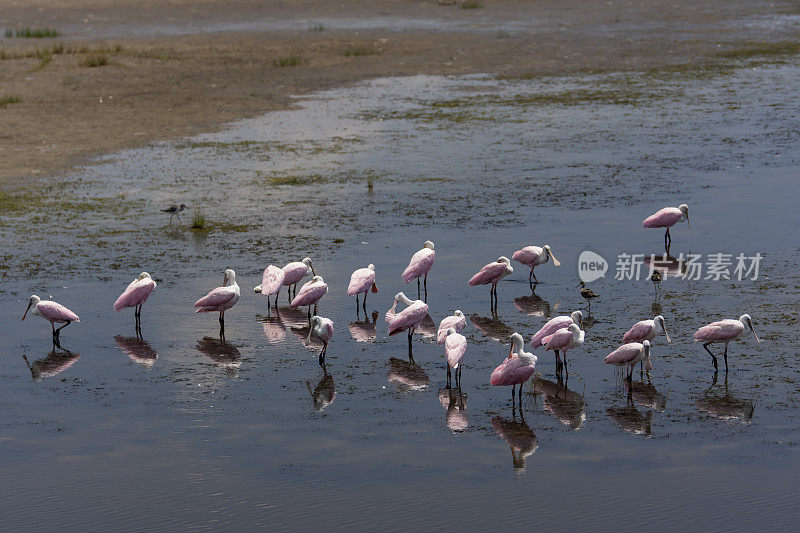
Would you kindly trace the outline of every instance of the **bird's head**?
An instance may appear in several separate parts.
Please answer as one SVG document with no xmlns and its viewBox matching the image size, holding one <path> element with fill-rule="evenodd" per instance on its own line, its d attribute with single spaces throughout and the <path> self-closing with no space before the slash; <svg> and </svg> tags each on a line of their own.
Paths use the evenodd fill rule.
<svg viewBox="0 0 800 533">
<path fill-rule="evenodd" d="M 25 317 L 26 319 L 27 314 L 31 307 L 34 307 L 34 314 L 36 314 L 35 310 L 35 306 L 42 301 L 40 297 L 36 295 L 32 295 L 29 299 L 29 302 L 25 312 L 21 320 L 24 321 Z"/>
<path fill-rule="evenodd" d="M 690 230 L 689 216 L 688 213 L 688 208 L 687 204 L 681 204 L 678 209 L 680 210 L 688 225 Z"/>
<path fill-rule="evenodd" d="M 427 248 L 433 250 L 434 248 L 434 244 L 432 241 L 428 240 L 424 242 L 424 248 Z"/>
</svg>

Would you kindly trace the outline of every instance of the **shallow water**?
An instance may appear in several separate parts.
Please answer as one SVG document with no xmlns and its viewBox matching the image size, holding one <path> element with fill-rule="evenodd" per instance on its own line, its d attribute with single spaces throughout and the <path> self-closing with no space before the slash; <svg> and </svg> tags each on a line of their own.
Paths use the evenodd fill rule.
<svg viewBox="0 0 800 533">
<path fill-rule="evenodd" d="M 796 63 L 745 65 L 723 75 L 706 77 L 642 74 L 504 81 L 484 76 L 383 79 L 298 100 L 298 108 L 236 123 L 224 132 L 117 154 L 60 181 L 4 192 L 2 230 L 4 277 L 0 298 L 4 434 L 0 450 L 7 477 L 0 492 L 7 528 L 77 528 L 89 523 L 133 530 L 240 526 L 417 527 L 518 525 L 521 518 L 565 530 L 591 521 L 595 529 L 710 527 L 715 529 L 788 528 L 799 517 L 794 494 L 798 421 L 797 241 L 789 229 L 796 225 L 797 121 L 792 104 L 797 85 Z M 585 347 L 571 353 L 568 392 L 555 383 L 553 356 L 540 350 L 536 388 L 525 389 L 524 422 L 512 415 L 510 391 L 488 386 L 488 375 L 507 353 L 507 335 L 517 330 L 528 339 L 548 317 L 586 307 L 575 288 L 577 256 L 589 248 L 611 262 L 607 277 L 590 285 L 602 297 L 593 303 Z M 417 293 L 398 279 L 409 257 L 427 238 L 436 242 L 437 258 L 427 286 L 433 322 L 460 308 L 470 317 L 461 399 L 445 390 L 442 349 L 423 334 L 414 338 L 414 367 L 408 363 L 405 336 L 387 338 L 383 315 L 397 290 Z M 757 281 L 666 280 L 657 303 L 650 282 L 613 280 L 617 253 L 662 253 L 663 232 L 641 228 L 641 220 L 661 206 L 689 203 L 692 228 L 674 227 L 671 252 L 764 254 Z M 308 256 L 331 287 L 318 310 L 337 325 L 324 376 L 313 351 L 301 343 L 303 316 L 280 309 L 281 321 L 265 321 L 265 299 L 251 292 L 265 266 Z M 601 363 L 631 324 L 663 313 L 673 344 L 654 341 L 652 382 L 634 382 L 631 405 L 620 377 Z M 467 288 L 466 279 L 484 264 L 525 244 L 550 244 L 563 266 L 536 269 L 541 282 L 532 296 L 523 265 L 500 284 L 498 318 L 490 316 L 487 287 Z M 690 337 L 700 324 L 751 313 L 761 344 L 748 334 L 729 348 L 731 371 L 715 377 L 708 356 Z M 37 318 L 18 320 L 32 291 L 66 304 L 82 317 L 62 332 L 62 345 L 73 354 L 51 356 L 47 324 Z M 237 269 L 243 297 L 227 315 L 226 342 L 218 341 L 216 317 L 192 314 L 192 302 L 221 281 L 224 268 Z M 134 341 L 132 313 L 109 310 L 120 290 L 144 268 L 160 282 L 143 313 L 144 344 Z M 354 302 L 344 294 L 351 271 L 374 262 L 380 294 L 370 296 L 367 309 L 378 311 L 374 341 L 368 324 L 356 324 Z M 206 232 L 170 225 L 159 210 L 175 200 L 203 210 L 212 223 Z M 59 212 L 57 225 L 44 212 Z"/>
</svg>

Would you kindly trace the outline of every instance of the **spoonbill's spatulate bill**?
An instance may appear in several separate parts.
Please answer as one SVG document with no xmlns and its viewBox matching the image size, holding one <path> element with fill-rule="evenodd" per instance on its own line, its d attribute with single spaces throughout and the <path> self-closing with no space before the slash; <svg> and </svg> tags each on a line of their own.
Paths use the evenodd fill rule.
<svg viewBox="0 0 800 533">
<path fill-rule="evenodd" d="M 47 300 L 42 300 L 38 295 L 32 295 L 29 299 L 28 305 L 22 318 L 23 322 L 29 310 L 34 315 L 39 316 L 51 323 L 52 333 L 52 340 L 54 345 L 60 346 L 60 331 L 73 322 L 80 322 L 78 315 L 64 306 L 56 302 Z M 56 323 L 65 325 L 58 328 L 54 328 Z"/>
<path fill-rule="evenodd" d="M 402 291 L 395 295 L 393 306 L 387 311 L 388 331 L 389 337 L 403 331 L 408 331 L 408 339 L 409 355 L 412 359 L 412 338 L 414 330 L 427 316 L 428 312 L 428 305 L 421 300 L 411 301 Z M 396 312 L 396 308 L 399 302 L 408 306 L 400 312 Z"/>
<path fill-rule="evenodd" d="M 640 362 L 645 361 L 645 369 L 649 372 L 653 367 L 650 361 L 650 342 L 646 340 L 642 343 L 635 342 L 624 344 L 612 352 L 604 358 L 604 363 L 622 367 L 628 367 L 628 371 L 627 380 L 631 380 L 634 366 Z"/>
<path fill-rule="evenodd" d="M 375 280 L 375 267 L 372 263 L 365 268 L 358 269 L 352 273 L 347 292 L 349 296 L 356 296 L 356 303 L 357 317 L 359 312 L 358 295 L 363 293 L 363 309 L 366 318 L 366 299 L 367 295 L 370 290 L 374 293 L 379 292 Z"/>
<path fill-rule="evenodd" d="M 518 396 L 520 403 L 520 411 L 522 406 L 522 385 L 529 380 L 535 371 L 535 365 L 538 359 L 534 354 L 524 351 L 524 341 L 521 335 L 515 332 L 511 336 L 511 345 L 508 357 L 502 364 L 495 368 L 491 375 L 490 380 L 491 385 L 496 386 L 505 386 L 512 385 L 512 403 L 514 399 L 515 386 L 520 385 Z"/>
<path fill-rule="evenodd" d="M 437 344 L 442 345 L 444 344 L 448 329 L 453 328 L 457 333 L 461 333 L 466 326 L 466 318 L 462 311 L 456 310 L 453 315 L 444 318 L 439 325 L 437 333 Z"/>
<path fill-rule="evenodd" d="M 240 288 L 236 281 L 236 273 L 231 269 L 227 269 L 224 274 L 223 285 L 214 289 L 194 304 L 197 313 L 219 312 L 220 336 L 224 336 L 224 315 L 226 310 L 234 306 L 240 297 Z"/>
<path fill-rule="evenodd" d="M 665 237 L 665 248 L 669 249 L 671 243 L 670 228 L 679 222 L 686 221 L 690 230 L 688 211 L 688 205 L 682 204 L 678 207 L 666 207 L 658 211 L 644 220 L 642 225 L 646 228 L 666 228 Z"/>
<path fill-rule="evenodd" d="M 758 342 L 760 342 L 756 334 L 749 314 L 744 314 L 737 320 L 731 319 L 727 319 L 715 322 L 702 327 L 694 334 L 694 338 L 695 342 L 702 342 L 705 349 L 712 357 L 714 368 L 718 369 L 717 357 L 711 352 L 708 346 L 714 343 L 725 343 L 724 356 L 726 369 L 726 373 L 728 370 L 727 351 L 729 342 L 736 339 L 745 331 L 746 327 L 750 329 Z"/>
<path fill-rule="evenodd" d="M 321 340 L 323 344 L 323 347 L 319 355 L 319 365 L 325 367 L 325 358 L 328 344 L 334 333 L 334 324 L 332 320 L 328 318 L 315 315 L 311 318 L 311 322 L 308 335 L 306 342 L 310 343 L 312 335 Z"/>
<path fill-rule="evenodd" d="M 426 241 L 422 249 L 416 252 L 412 257 L 409 264 L 403 272 L 401 277 L 404 282 L 409 283 L 412 279 L 417 279 L 418 285 L 418 298 L 422 298 L 420 290 L 420 283 L 419 278 L 424 276 L 424 284 L 425 294 L 427 298 L 427 276 L 433 264 L 435 258 L 434 243 L 431 241 Z"/>
<path fill-rule="evenodd" d="M 555 351 L 556 359 L 557 374 L 561 372 L 561 364 L 559 356 L 559 350 L 563 355 L 563 367 L 568 373 L 567 366 L 567 350 L 582 346 L 585 339 L 585 332 L 581 330 L 577 324 L 571 323 L 567 328 L 563 328 L 558 330 L 552 334 L 541 339 L 541 341 L 547 351 L 551 350 Z"/>
<path fill-rule="evenodd" d="M 469 280 L 468 284 L 471 286 L 491 284 L 490 297 L 490 304 L 493 311 L 497 308 L 497 283 L 504 277 L 514 272 L 510 265 L 510 261 L 507 257 L 501 256 L 495 261 L 486 265 Z"/>
<path fill-rule="evenodd" d="M 467 347 L 467 339 L 462 335 L 458 333 L 452 327 L 447 330 L 444 345 L 445 354 L 447 361 L 447 387 L 450 388 L 451 384 L 451 369 L 455 370 L 456 378 L 456 388 L 460 389 L 461 385 L 461 373 L 462 363 Z"/>
<path fill-rule="evenodd" d="M 540 283 L 536 277 L 534 270 L 536 266 L 546 263 L 552 258 L 554 266 L 558 267 L 562 264 L 554 256 L 549 245 L 543 247 L 535 246 L 527 246 L 514 252 L 512 259 L 524 265 L 530 267 L 529 283 L 532 288 L 534 283 Z"/>
<path fill-rule="evenodd" d="M 147 272 L 142 272 L 136 279 L 132 281 L 114 303 L 113 309 L 118 312 L 126 308 L 135 307 L 135 319 L 136 329 L 139 330 L 141 326 L 141 312 L 142 306 L 146 301 L 156 286 L 156 283 Z"/>
</svg>

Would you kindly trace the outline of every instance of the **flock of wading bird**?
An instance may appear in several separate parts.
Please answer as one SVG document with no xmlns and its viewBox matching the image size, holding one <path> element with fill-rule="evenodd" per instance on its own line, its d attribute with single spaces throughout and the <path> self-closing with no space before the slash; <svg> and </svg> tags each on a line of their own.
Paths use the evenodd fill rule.
<svg viewBox="0 0 800 533">
<path fill-rule="evenodd" d="M 314 336 L 323 343 L 318 362 L 324 369 L 327 346 L 335 333 L 332 319 L 317 315 L 317 306 L 329 289 L 324 279 L 316 274 L 310 257 L 298 262 L 292 262 L 281 268 L 270 264 L 264 271 L 261 284 L 253 290 L 267 297 L 268 313 L 273 299 L 276 310 L 279 293 L 286 286 L 291 308 L 308 307 L 308 343 Z M 412 300 L 399 291 L 385 316 L 390 336 L 407 331 L 409 358 L 413 363 L 412 340 L 414 330 L 428 317 L 427 278 L 435 259 L 434 242 L 426 241 L 422 249 L 414 253 L 400 279 L 407 283 L 417 280 L 418 300 Z M 663 316 L 637 322 L 624 334 L 622 345 L 605 357 L 604 363 L 628 369 L 626 378 L 630 383 L 635 365 L 639 363 L 643 372 L 651 370 L 651 342 L 660 334 L 670 343 Z M 584 344 L 583 313 L 577 309 L 569 315 L 552 318 L 532 336 L 529 346 L 554 352 L 558 379 L 567 370 L 567 352 Z M 538 356 L 524 350 L 524 338 L 516 332 L 510 336 L 511 346 L 507 358 L 490 374 L 490 383 L 495 386 L 512 386 L 512 403 L 517 385 L 521 403 L 522 387 L 534 374 Z M 447 388 L 452 386 L 451 369 L 455 374 L 455 387 L 460 390 L 462 368 L 467 349 L 467 340 L 460 332 L 466 327 L 466 317 L 459 309 L 443 319 L 438 327 L 437 343 L 443 346 L 447 364 Z M 717 356 L 708 348 L 712 343 L 723 343 L 726 373 L 728 369 L 727 352 L 729 343 L 750 328 L 758 342 L 750 315 L 744 314 L 738 319 L 726 319 L 703 326 L 693 336 L 711 356 L 716 371 Z M 220 336 L 224 339 L 224 313 L 236 304 L 241 294 L 234 270 L 226 269 L 222 286 L 214 289 L 194 304 L 197 313 L 219 312 Z M 51 322 L 53 345 L 60 347 L 60 331 L 73 322 L 79 322 L 78 315 L 61 304 L 32 295 L 22 319 L 30 312 Z M 116 311 L 134 307 L 137 336 L 141 334 L 141 309 L 157 284 L 147 272 L 143 272 L 125 288 L 112 307 Z M 485 266 L 468 281 L 469 286 L 490 285 L 490 303 L 494 313 L 497 307 L 497 284 L 513 271 L 511 260 L 503 256 Z M 352 272 L 347 294 L 356 297 L 357 314 L 360 303 L 366 317 L 366 299 L 369 292 L 377 292 L 374 264 Z M 645 228 L 666 228 L 665 245 L 667 252 L 671 243 L 670 227 L 684 220 L 689 226 L 688 207 L 684 204 L 677 207 L 665 207 L 643 221 Z M 560 265 L 548 244 L 543 247 L 528 246 L 514 252 L 512 259 L 530 268 L 529 283 L 539 283 L 533 269 L 551 260 L 556 267 Z M 581 281 L 580 295 L 588 301 L 598 296 Z M 656 286 L 662 277 L 656 269 L 651 278 Z M 310 274 L 313 278 L 297 290 L 297 284 Z M 396 307 L 400 304 L 406 307 L 401 310 Z"/>
</svg>

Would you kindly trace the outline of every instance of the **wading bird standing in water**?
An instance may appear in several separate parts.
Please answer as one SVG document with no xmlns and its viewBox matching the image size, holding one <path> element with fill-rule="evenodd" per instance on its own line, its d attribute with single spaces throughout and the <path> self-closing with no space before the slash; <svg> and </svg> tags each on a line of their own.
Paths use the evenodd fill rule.
<svg viewBox="0 0 800 533">
<path fill-rule="evenodd" d="M 220 337 L 224 339 L 224 315 L 226 310 L 234 306 L 240 297 L 240 288 L 236 281 L 236 275 L 233 269 L 227 269 L 224 274 L 223 285 L 214 289 L 202 298 L 195 302 L 196 313 L 219 312 L 220 333 Z"/>
<path fill-rule="evenodd" d="M 754 330 L 751 318 L 748 314 L 744 314 L 738 320 L 730 319 L 714 322 L 700 328 L 694 335 L 694 342 L 703 342 L 703 347 L 712 357 L 715 372 L 718 368 L 717 358 L 710 350 L 708 346 L 713 343 L 725 343 L 724 355 L 726 370 L 728 372 L 727 351 L 729 342 L 736 339 L 749 327 L 758 342 L 760 341 Z"/>
<path fill-rule="evenodd" d="M 444 344 L 444 348 L 447 361 L 447 388 L 451 388 L 451 369 L 455 370 L 456 388 L 460 390 L 461 386 L 461 371 L 463 358 L 465 354 L 467 346 L 466 338 L 451 327 L 447 330 Z"/>
<path fill-rule="evenodd" d="M 321 276 L 314 276 L 311 280 L 303 285 L 298 293 L 291 302 L 290 308 L 294 308 L 302 306 L 308 306 L 308 313 L 309 325 L 311 320 L 311 307 L 314 306 L 314 310 L 316 315 L 318 301 L 327 293 L 328 287 Z"/>
<path fill-rule="evenodd" d="M 173 217 L 177 217 L 180 223 L 182 223 L 179 214 L 188 208 L 182 203 L 180 204 L 174 204 L 167 209 L 163 209 L 160 211 L 170 214 L 170 220 L 169 224 L 172 225 Z"/>
<path fill-rule="evenodd" d="M 426 317 L 428 313 L 428 305 L 421 300 L 411 301 L 402 291 L 395 295 L 393 306 L 387 311 L 386 316 L 388 324 L 388 334 L 391 336 L 404 330 L 408 330 L 408 343 L 409 357 L 413 362 L 412 347 L 412 338 L 414 330 Z M 396 307 L 398 303 L 402 303 L 408 307 L 397 314 Z"/>
<path fill-rule="evenodd" d="M 591 299 L 600 297 L 594 291 L 586 287 L 584 282 L 582 280 L 577 287 L 580 287 L 580 294 L 583 298 L 587 300 L 589 304 L 588 311 L 589 315 L 591 312 Z"/>
<path fill-rule="evenodd" d="M 493 313 L 496 313 L 497 305 L 497 283 L 504 277 L 514 272 L 510 265 L 510 261 L 507 257 L 501 256 L 495 261 L 486 265 L 469 280 L 468 284 L 471 286 L 491 284 L 490 295 L 490 305 Z"/>
<path fill-rule="evenodd" d="M 688 205 L 682 204 L 678 207 L 666 207 L 658 211 L 644 220 L 642 225 L 646 228 L 666 228 L 665 237 L 665 249 L 668 251 L 671 244 L 670 227 L 680 222 L 685 220 L 690 230 L 688 211 Z"/>
<path fill-rule="evenodd" d="M 420 290 L 420 282 L 419 278 L 424 276 L 425 301 L 427 298 L 427 276 L 433 264 L 435 258 L 434 243 L 431 241 L 426 241 L 423 248 L 415 253 L 412 257 L 408 266 L 402 274 L 401 278 L 407 283 L 416 278 L 418 283 L 418 298 L 422 298 Z"/>
<path fill-rule="evenodd" d="M 646 340 L 642 343 L 635 342 L 624 344 L 612 352 L 604 358 L 604 363 L 614 365 L 620 367 L 628 367 L 628 374 L 625 378 L 630 382 L 632 378 L 633 369 L 637 363 L 645 361 L 645 369 L 649 372 L 653 367 L 650 361 L 650 342 Z"/>
<path fill-rule="evenodd" d="M 539 265 L 546 263 L 552 258 L 554 266 L 558 267 L 562 264 L 553 255 L 549 245 L 543 247 L 533 246 L 528 246 L 514 252 L 512 259 L 530 267 L 529 282 L 530 287 L 533 288 L 534 283 L 538 284 L 538 280 L 535 275 L 534 268 Z"/>
<path fill-rule="evenodd" d="M 652 275 L 651 273 L 650 279 L 654 286 L 656 300 L 658 297 L 660 288 L 660 284 L 662 281 L 662 273 L 658 270 L 653 270 Z"/>
<path fill-rule="evenodd" d="M 42 300 L 38 295 L 33 295 L 29 298 L 29 302 L 21 321 L 25 319 L 29 310 L 34 315 L 39 316 L 51 323 L 52 333 L 52 340 L 54 345 L 60 347 L 60 331 L 73 322 L 80 322 L 78 315 L 64 306 L 56 302 L 47 300 Z M 64 324 L 63 326 L 55 329 L 55 323 Z"/>
<path fill-rule="evenodd" d="M 322 317 L 316 315 L 311 318 L 311 321 L 308 336 L 306 340 L 307 344 L 311 342 L 312 335 L 316 337 L 322 341 L 323 347 L 319 355 L 319 362 L 320 366 L 325 367 L 325 358 L 328 344 L 334 333 L 334 326 L 333 321 L 328 318 Z"/>
<path fill-rule="evenodd" d="M 300 262 L 293 262 L 289 263 L 283 267 L 284 275 L 283 286 L 293 286 L 295 297 L 297 294 L 297 283 L 303 279 L 306 275 L 316 275 L 311 259 L 307 257 Z M 288 301 L 291 302 L 292 296 L 292 291 L 289 287 Z"/>
<path fill-rule="evenodd" d="M 522 385 L 529 380 L 535 371 L 535 365 L 538 359 L 535 355 L 524 351 L 524 341 L 522 336 L 516 332 L 511 335 L 511 346 L 507 359 L 492 372 L 490 379 L 491 386 L 505 386 L 512 385 L 512 405 L 515 400 L 515 387 L 519 384 L 519 389 L 520 415 L 522 412 Z"/>
<path fill-rule="evenodd" d="M 366 299 L 367 295 L 370 290 L 374 293 L 379 292 L 375 280 L 375 267 L 372 263 L 365 268 L 358 269 L 352 273 L 347 293 L 350 296 L 356 295 L 356 300 L 357 320 L 359 315 L 358 294 L 363 293 L 363 309 L 366 319 Z"/>
<path fill-rule="evenodd" d="M 559 350 L 563 355 L 563 367 L 568 375 L 567 362 L 567 350 L 584 345 L 585 333 L 577 324 L 572 323 L 566 328 L 560 329 L 548 336 L 540 339 L 547 351 L 554 350 L 556 355 L 557 371 L 558 373 L 562 367 L 559 359 Z"/>
<path fill-rule="evenodd" d="M 136 279 L 132 281 L 114 303 L 113 309 L 118 312 L 126 308 L 131 307 L 135 307 L 135 330 L 141 331 L 141 310 L 142 306 L 146 301 L 156 286 L 156 283 L 147 272 L 142 272 Z"/>
<path fill-rule="evenodd" d="M 440 324 L 437 333 L 437 344 L 442 345 L 444 344 L 448 329 L 453 328 L 457 333 L 461 333 L 466 325 L 466 318 L 462 311 L 456 310 L 453 315 L 444 318 Z"/>
<path fill-rule="evenodd" d="M 560 329 L 567 328 L 574 323 L 582 328 L 583 313 L 577 309 L 568 316 L 561 316 L 555 317 L 550 320 L 531 338 L 530 345 L 534 349 L 544 345 L 543 339 L 550 336 Z M 556 373 L 560 375 L 561 369 L 561 360 L 558 352 L 555 352 L 556 360 Z"/>
<path fill-rule="evenodd" d="M 260 293 L 267 296 L 268 304 L 268 314 L 269 316 L 270 302 L 270 296 L 275 295 L 275 304 L 276 310 L 278 305 L 278 295 L 285 279 L 285 274 L 284 270 L 270 264 L 264 271 L 262 275 L 262 283 L 254 288 L 254 293 Z"/>
</svg>

